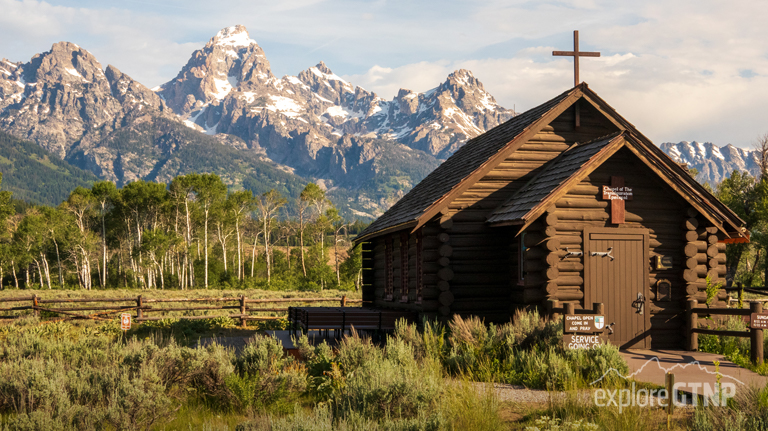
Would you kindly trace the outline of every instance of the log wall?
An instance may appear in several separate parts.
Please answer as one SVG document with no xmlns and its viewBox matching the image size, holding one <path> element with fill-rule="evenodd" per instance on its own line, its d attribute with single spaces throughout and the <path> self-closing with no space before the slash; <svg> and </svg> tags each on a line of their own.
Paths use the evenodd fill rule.
<svg viewBox="0 0 768 431">
<path fill-rule="evenodd" d="M 622 149 L 556 202 L 536 223 L 536 228 L 529 233 L 531 249 L 526 258 L 526 267 L 531 270 L 531 275 L 539 274 L 538 285 L 530 283 L 522 302 L 528 304 L 544 298 L 576 303 L 578 307 L 590 308 L 592 304 L 584 304 L 583 257 L 583 231 L 585 227 L 646 228 L 649 232 L 649 296 L 646 307 L 651 323 L 650 336 L 653 347 L 682 347 L 685 304 L 686 299 L 705 299 L 706 276 L 711 274 L 713 282 L 721 281 L 725 274 L 724 254 L 715 228 L 706 225 L 705 219 L 692 210 L 686 202 L 663 183 L 628 150 Z M 610 204 L 602 199 L 601 186 L 609 183 L 611 175 L 624 176 L 626 185 L 633 188 L 633 200 L 625 202 L 626 222 L 618 226 L 610 223 Z M 656 283 L 661 279 L 669 280 L 672 286 L 671 301 L 657 301 Z M 651 263 L 656 255 L 672 257 L 673 266 L 672 270 L 655 270 Z M 723 304 L 716 301 L 715 306 Z"/>
<path fill-rule="evenodd" d="M 450 226 L 444 231 L 449 234 L 452 251 L 451 265 L 453 279 L 449 282 L 452 302 L 450 312 L 465 315 L 475 315 L 483 317 L 488 321 L 508 321 L 519 305 L 536 304 L 545 298 L 539 287 L 546 268 L 523 268 L 524 279 L 520 279 L 519 256 L 519 237 L 515 237 L 518 227 L 489 227 L 485 222 L 490 212 L 508 199 L 540 171 L 545 164 L 556 157 L 575 142 L 584 142 L 618 130 L 590 105 L 583 103 L 580 107 L 580 129 L 575 131 L 574 108 L 567 110 L 517 150 L 508 155 L 506 159 L 449 204 L 448 211 L 439 218 L 444 222 L 450 219 Z M 543 234 L 546 226 L 541 222 L 529 229 L 536 232 L 527 239 Z"/>
</svg>

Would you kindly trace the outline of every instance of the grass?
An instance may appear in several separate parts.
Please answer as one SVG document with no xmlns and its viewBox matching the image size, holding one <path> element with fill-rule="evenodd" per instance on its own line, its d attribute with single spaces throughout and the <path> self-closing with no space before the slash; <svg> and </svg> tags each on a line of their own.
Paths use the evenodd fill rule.
<svg viewBox="0 0 768 431">
<path fill-rule="evenodd" d="M 47 322 L 30 317 L 0 324 L 0 430 L 70 429 L 217 430 L 471 430 L 625 430 L 666 429 L 666 415 L 660 408 L 597 407 L 589 397 L 590 382 L 610 367 L 621 369 L 626 366 L 612 346 L 581 352 L 564 351 L 557 343 L 562 325 L 531 313 L 517 313 L 514 323 L 487 326 L 475 319 L 455 318 L 446 325 L 426 322 L 420 327 L 400 323 L 383 346 L 355 334 L 332 346 L 325 343 L 311 345 L 306 337 L 296 340 L 302 359 L 286 354 L 278 340 L 234 327 L 227 319 L 187 321 L 170 320 L 142 324 L 124 337 L 116 322 Z M 678 409 L 673 419 L 673 429 L 759 429 L 768 423 L 768 396 L 764 390 L 735 399 L 728 408 Z M 500 401 L 498 391 L 479 382 L 518 383 L 550 390 L 550 402 L 542 404 L 518 404 Z M 238 352 L 218 344 L 200 345 L 193 338 L 209 334 L 249 336 L 253 340 Z M 605 381 L 606 387 L 617 388 L 625 383 Z"/>
<path fill-rule="evenodd" d="M 768 376 L 768 363 L 764 362 L 759 365 L 752 363 L 750 357 L 751 342 L 749 337 L 740 337 L 720 336 L 704 334 L 699 334 L 699 350 L 705 352 L 721 354 L 727 359 L 739 366 L 753 371 L 764 376 Z M 712 320 L 713 329 L 729 330 L 734 331 L 748 331 L 746 323 L 739 317 L 733 316 L 728 317 L 717 321 Z M 768 347 L 768 337 L 764 341 L 764 352 Z"/>
</svg>

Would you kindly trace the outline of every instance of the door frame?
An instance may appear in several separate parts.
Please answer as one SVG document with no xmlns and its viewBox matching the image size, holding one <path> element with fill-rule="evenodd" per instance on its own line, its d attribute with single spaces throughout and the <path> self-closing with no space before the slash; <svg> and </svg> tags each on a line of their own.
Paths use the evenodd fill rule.
<svg viewBox="0 0 768 431">
<path fill-rule="evenodd" d="M 588 226 L 583 228 L 582 237 L 584 254 L 583 258 L 584 264 L 584 308 L 587 308 L 588 303 L 590 307 L 594 301 L 594 290 L 589 286 L 590 274 L 590 266 L 588 260 L 592 258 L 590 247 L 590 234 L 595 233 L 617 235 L 642 235 L 643 239 L 643 260 L 642 264 L 643 272 L 643 295 L 645 299 L 645 308 L 643 316 L 644 325 L 643 338 L 643 343 L 633 348 L 651 348 L 651 331 L 650 308 L 651 305 L 650 294 L 649 264 L 650 266 L 649 231 L 647 228 L 600 227 Z"/>
</svg>

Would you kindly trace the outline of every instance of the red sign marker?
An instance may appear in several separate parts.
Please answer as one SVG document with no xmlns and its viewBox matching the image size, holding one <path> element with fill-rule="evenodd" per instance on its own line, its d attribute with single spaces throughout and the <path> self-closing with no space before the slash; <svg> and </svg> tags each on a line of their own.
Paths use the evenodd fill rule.
<svg viewBox="0 0 768 431">
<path fill-rule="evenodd" d="M 121 324 L 121 330 L 126 331 L 130 329 L 131 325 L 131 315 L 128 313 L 122 313 L 120 318 Z"/>
</svg>

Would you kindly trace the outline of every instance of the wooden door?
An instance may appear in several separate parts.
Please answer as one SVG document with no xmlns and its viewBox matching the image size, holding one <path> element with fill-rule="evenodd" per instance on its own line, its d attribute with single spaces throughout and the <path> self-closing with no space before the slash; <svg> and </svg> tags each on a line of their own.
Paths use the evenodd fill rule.
<svg viewBox="0 0 768 431">
<path fill-rule="evenodd" d="M 585 307 L 590 308 L 593 303 L 604 303 L 606 324 L 615 323 L 612 334 L 607 336 L 610 342 L 622 348 L 649 348 L 650 344 L 648 337 L 650 326 L 649 312 L 648 251 L 648 230 L 642 229 L 593 228 L 584 231 L 585 255 Z M 641 315 L 632 304 L 638 299 L 638 294 L 642 295 L 645 305 Z"/>
</svg>

